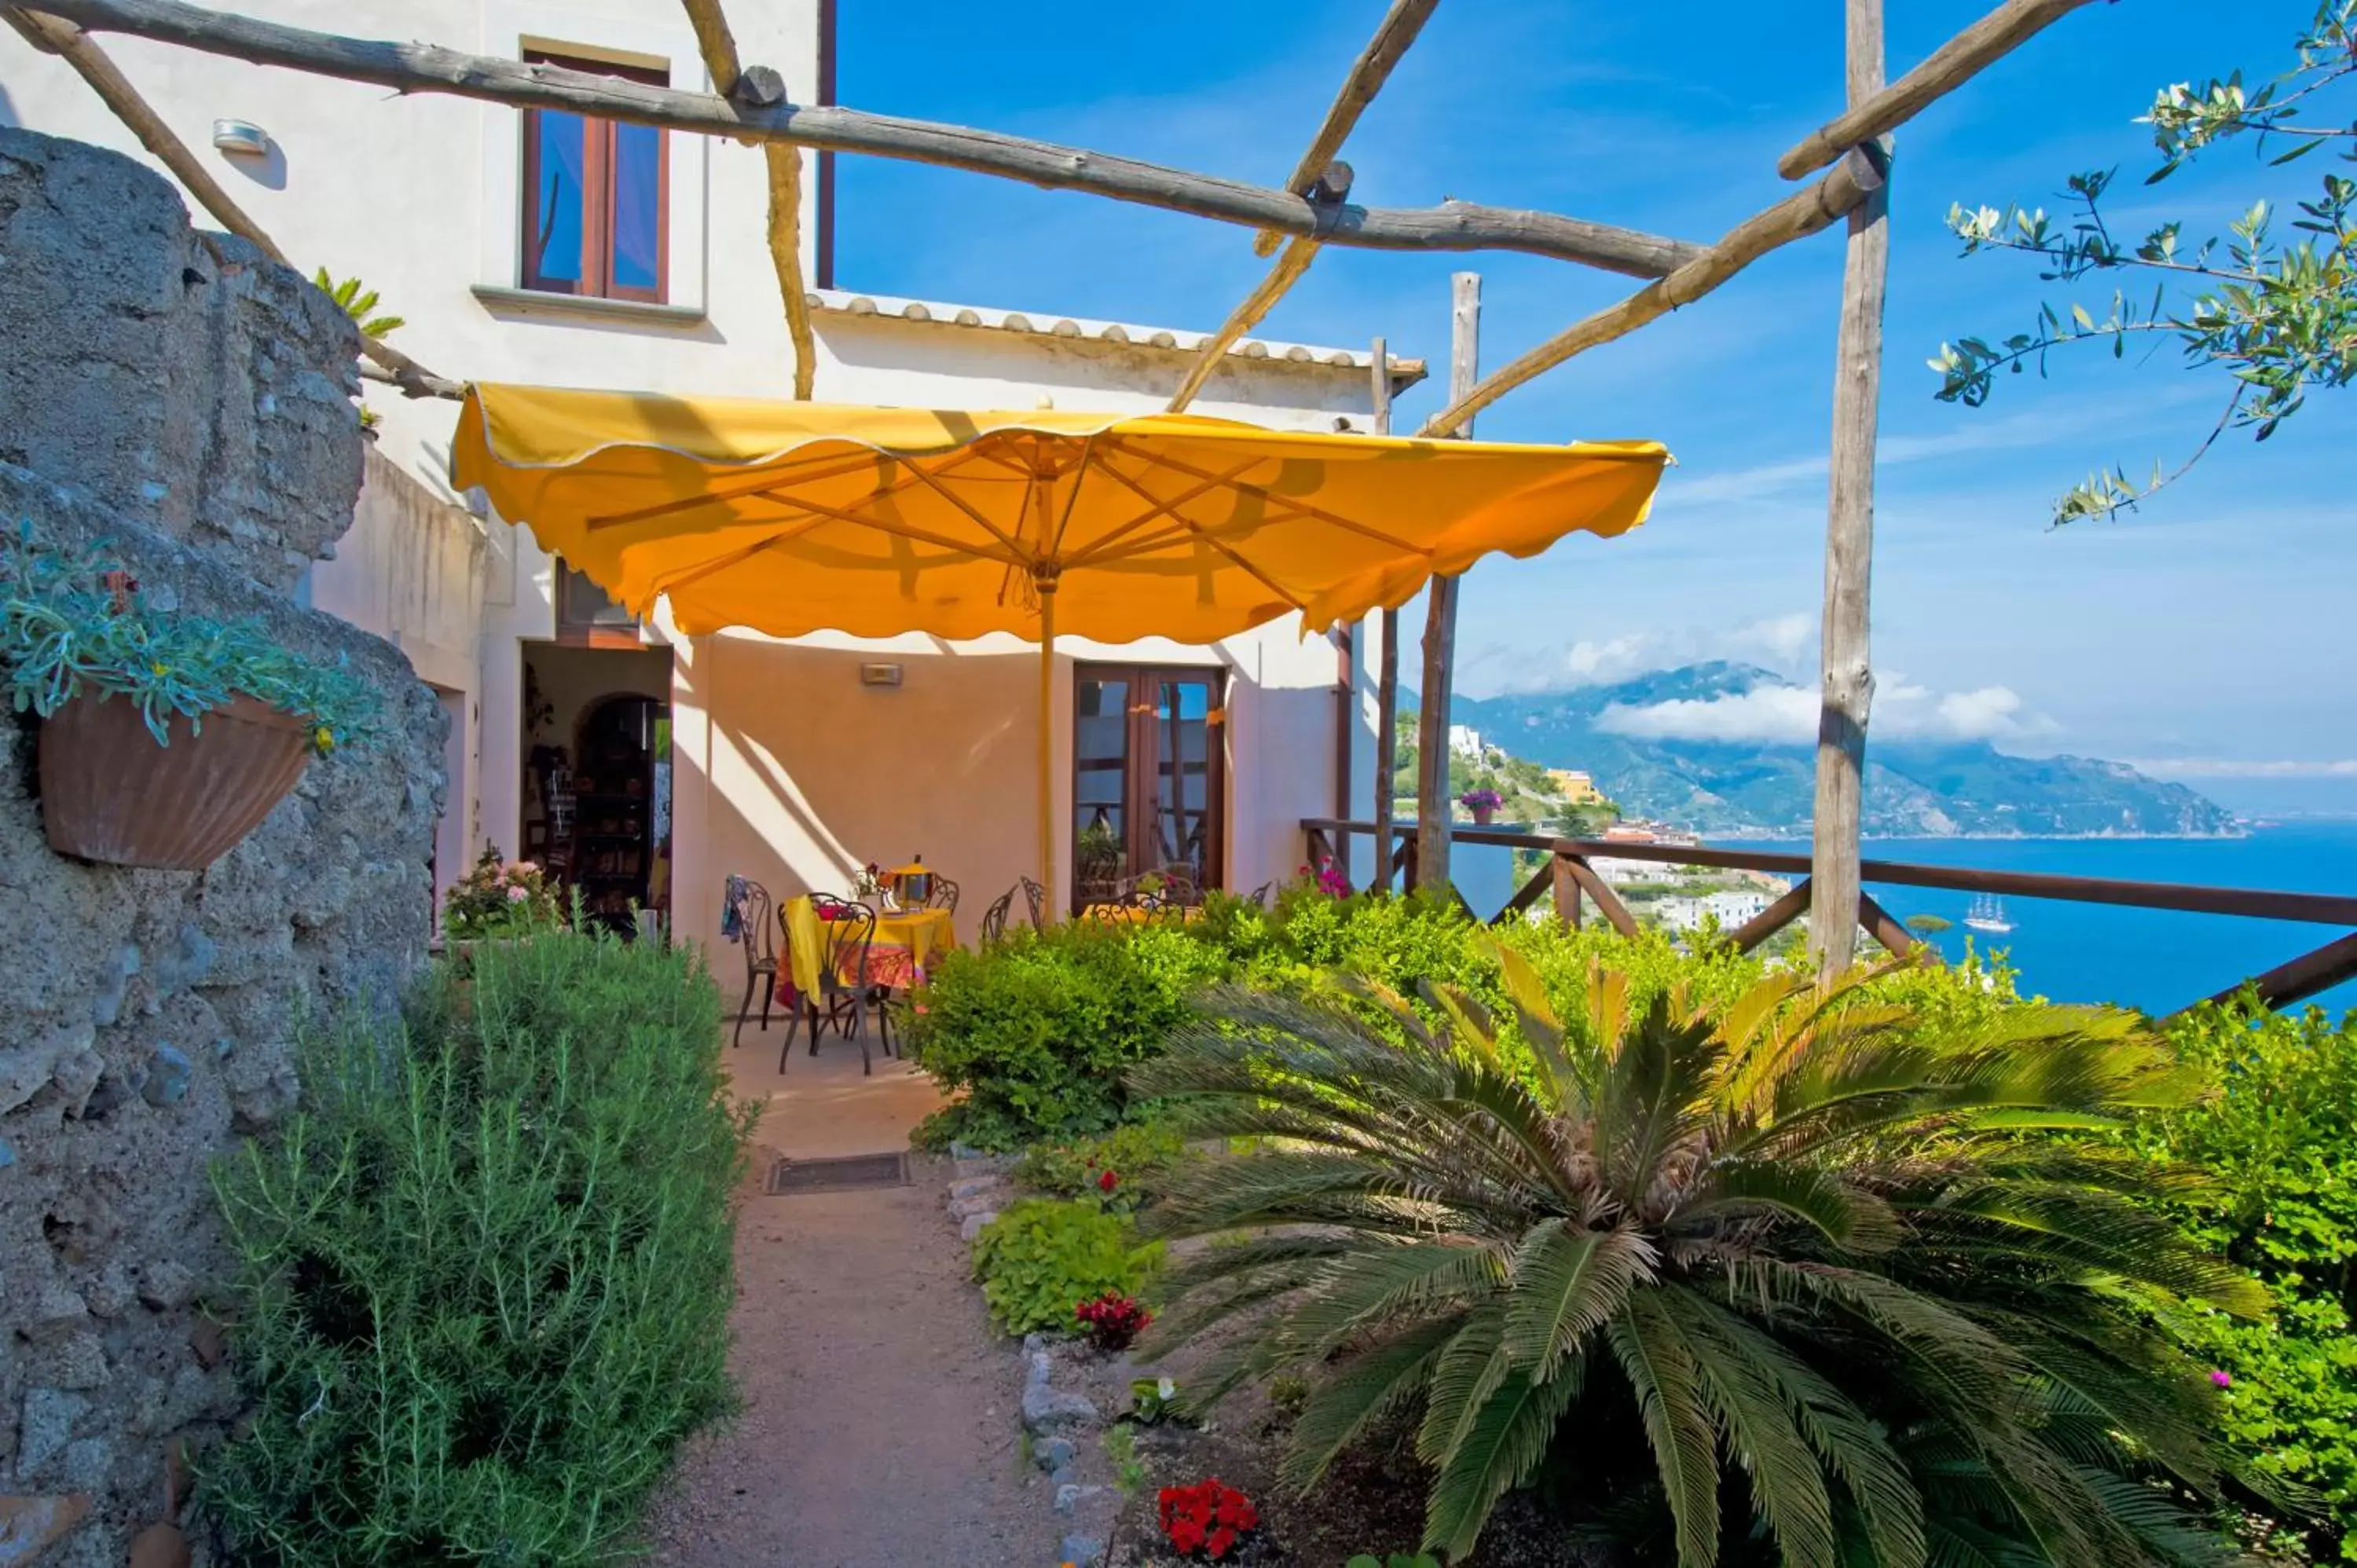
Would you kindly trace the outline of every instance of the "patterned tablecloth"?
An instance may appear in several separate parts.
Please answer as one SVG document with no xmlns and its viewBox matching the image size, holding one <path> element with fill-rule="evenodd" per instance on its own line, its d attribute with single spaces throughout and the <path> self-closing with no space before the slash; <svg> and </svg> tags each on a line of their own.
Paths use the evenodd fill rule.
<svg viewBox="0 0 2357 1568">
<path fill-rule="evenodd" d="M 866 984 L 907 988 L 922 982 L 926 966 L 935 955 L 957 946 L 951 911 L 940 908 L 878 912 L 864 977 Z M 780 909 L 794 994 L 809 994 L 818 989 L 818 953 L 823 950 L 822 920 L 806 896 L 788 899 Z"/>
</svg>

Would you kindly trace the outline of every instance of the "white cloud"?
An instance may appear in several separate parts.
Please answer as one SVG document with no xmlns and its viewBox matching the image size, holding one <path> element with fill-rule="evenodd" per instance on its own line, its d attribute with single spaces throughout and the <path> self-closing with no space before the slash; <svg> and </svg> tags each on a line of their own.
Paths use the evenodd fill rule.
<svg viewBox="0 0 2357 1568">
<path fill-rule="evenodd" d="M 1795 671 L 1815 634 L 1815 618 L 1803 612 L 1759 618 L 1729 628 L 1684 628 L 1641 631 L 1604 639 L 1579 639 L 1564 652 L 1559 664 L 1514 653 L 1512 670 L 1500 673 L 1498 690 L 1544 690 L 1616 683 L 1644 673 L 1711 660 L 1732 660 L 1760 663 L 1785 674 Z"/>
<path fill-rule="evenodd" d="M 2024 723 L 2018 716 L 2023 703 L 2017 693 L 2003 686 L 1988 686 L 1968 692 L 1949 693 L 1939 698 L 1936 706 L 1937 728 L 1954 739 L 1992 739 L 2018 737 L 2024 730 Z"/>
<path fill-rule="evenodd" d="M 2330 778 L 2357 778 L 2357 759 L 2253 759 L 2198 758 L 2139 759 L 2130 765 L 2144 772 L 2160 777 L 2228 779 Z"/>
<path fill-rule="evenodd" d="M 1768 744 L 1807 744 L 1816 736 L 1820 699 L 1813 689 L 1783 684 L 1701 700 L 1684 699 L 1639 706 L 1614 704 L 1598 717 L 1598 729 L 1643 739 Z M 1893 674 L 1878 692 L 1870 722 L 1875 735 L 1888 738 L 1959 741 L 2028 741 L 2051 734 L 2057 729 L 2050 719 L 2024 713 L 2021 698 L 2008 687 L 1994 686 L 1942 693 Z"/>
<path fill-rule="evenodd" d="M 1785 744 L 1807 743 L 1816 733 L 1819 707 L 1816 694 L 1799 687 L 1775 686 L 1702 700 L 1676 700 L 1641 706 L 1613 705 L 1605 709 L 1595 723 L 1598 729 L 1643 739 Z"/>
</svg>

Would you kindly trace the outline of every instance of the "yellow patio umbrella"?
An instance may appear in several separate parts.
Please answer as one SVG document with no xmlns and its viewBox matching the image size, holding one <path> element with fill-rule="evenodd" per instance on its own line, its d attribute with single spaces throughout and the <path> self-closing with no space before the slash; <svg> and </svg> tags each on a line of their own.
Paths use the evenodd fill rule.
<svg viewBox="0 0 2357 1568">
<path fill-rule="evenodd" d="M 1054 639 L 1061 632 L 1117 643 L 1154 635 L 1205 644 L 1298 611 L 1307 632 L 1405 603 L 1435 575 L 1458 573 L 1492 553 L 1527 558 L 1575 530 L 1616 536 L 1643 521 L 1668 453 L 1655 442 L 1520 445 L 1276 431 L 1206 416 L 918 410 L 480 384 L 469 389 L 453 445 L 453 483 L 484 490 L 495 509 L 641 618 L 667 596 L 675 625 L 691 635 L 739 627 L 782 637 L 829 629 L 868 638 L 920 631 L 954 639 L 1008 630 L 1041 643 L 1040 813 L 1045 885 L 1055 887 L 1051 727 Z"/>
</svg>

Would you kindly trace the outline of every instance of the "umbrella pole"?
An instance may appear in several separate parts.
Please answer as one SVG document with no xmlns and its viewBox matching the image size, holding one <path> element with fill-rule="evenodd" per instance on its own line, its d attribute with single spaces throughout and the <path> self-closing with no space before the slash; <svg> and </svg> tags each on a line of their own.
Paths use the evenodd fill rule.
<svg viewBox="0 0 2357 1568">
<path fill-rule="evenodd" d="M 1055 650 L 1055 596 L 1057 585 L 1052 580 L 1037 582 L 1040 607 L 1039 800 L 1042 878 L 1048 909 L 1051 918 L 1060 899 L 1057 876 L 1054 790 L 1053 741 Z"/>
</svg>

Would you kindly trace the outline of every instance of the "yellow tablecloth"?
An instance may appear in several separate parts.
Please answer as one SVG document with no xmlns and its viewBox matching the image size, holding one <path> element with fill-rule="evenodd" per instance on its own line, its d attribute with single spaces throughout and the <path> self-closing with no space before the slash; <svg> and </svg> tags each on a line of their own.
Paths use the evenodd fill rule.
<svg viewBox="0 0 2357 1568">
<path fill-rule="evenodd" d="M 789 949 L 790 975 L 797 996 L 813 996 L 819 993 L 819 957 L 823 942 L 820 922 L 809 896 L 796 896 L 786 900 L 780 913 Z"/>
<path fill-rule="evenodd" d="M 907 952 L 909 961 L 920 972 L 935 953 L 956 948 L 956 940 L 951 911 L 942 908 L 878 912 L 874 944 L 879 953 L 888 948 Z"/>
</svg>

